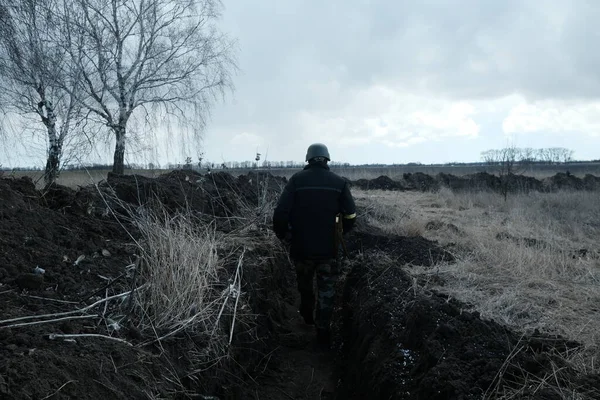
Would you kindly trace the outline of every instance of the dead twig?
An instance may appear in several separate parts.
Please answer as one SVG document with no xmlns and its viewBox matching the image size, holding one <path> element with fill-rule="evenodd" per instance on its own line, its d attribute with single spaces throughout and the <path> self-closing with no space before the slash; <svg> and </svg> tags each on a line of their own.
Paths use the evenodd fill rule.
<svg viewBox="0 0 600 400">
<path fill-rule="evenodd" d="M 36 321 L 21 323 L 14 324 L 2 326 L 0 326 L 0 329 L 7 328 L 14 328 L 27 326 L 44 324 L 48 323 L 52 323 L 70 320 L 86 319 L 93 318 L 97 318 L 99 315 L 85 315 L 81 316 L 71 316 L 60 318 L 46 320 L 40 321 Z"/>
<path fill-rule="evenodd" d="M 28 295 L 24 294 L 23 297 L 27 297 L 41 300 L 55 302 L 66 304 L 81 304 L 78 302 L 70 301 L 55 299 L 43 297 L 42 296 Z"/>
<path fill-rule="evenodd" d="M 59 313 L 37 315 L 14 318 L 0 321 L 0 325 L 8 324 L 10 323 L 29 320 L 42 319 L 47 318 L 64 317 L 84 313 L 84 312 L 94 308 L 97 306 L 109 301 L 125 297 L 131 294 L 131 290 L 123 293 L 111 296 L 104 299 L 99 300 L 94 303 L 83 308 L 71 311 Z M 136 290 L 139 290 L 143 288 L 148 285 L 145 284 Z M 0 326 L 0 328 L 5 328 L 9 326 Z"/>
<path fill-rule="evenodd" d="M 84 302 L 101 292 L 104 291 L 111 286 L 125 275 L 125 273 L 122 273 L 113 279 L 109 279 L 109 281 L 106 285 L 90 294 L 80 301 Z"/>
<path fill-rule="evenodd" d="M 62 338 L 66 339 L 87 338 L 91 337 L 92 338 L 100 338 L 119 342 L 133 347 L 133 344 L 123 339 L 113 337 L 105 335 L 97 334 L 48 334 L 48 339 L 53 340 Z"/>
<path fill-rule="evenodd" d="M 241 294 L 242 267 L 243 258 L 245 253 L 246 249 L 244 248 L 239 258 L 234 279 L 233 286 L 237 283 L 237 287 L 235 288 L 236 292 L 236 299 L 234 307 L 234 312 L 232 322 L 229 339 L 229 345 L 231 345 L 235 325 L 235 321 L 237 313 L 237 308 Z"/>
<path fill-rule="evenodd" d="M 76 382 L 75 380 L 72 380 L 68 381 L 62 385 L 54 392 L 40 399 L 41 400 L 45 400 L 50 398 L 56 395 L 61 390 L 66 386 L 71 383 Z"/>
</svg>

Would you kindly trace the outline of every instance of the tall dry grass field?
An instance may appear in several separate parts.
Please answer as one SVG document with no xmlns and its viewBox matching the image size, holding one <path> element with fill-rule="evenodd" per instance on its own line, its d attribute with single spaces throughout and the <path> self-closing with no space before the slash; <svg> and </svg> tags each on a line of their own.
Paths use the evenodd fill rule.
<svg viewBox="0 0 600 400">
<path fill-rule="evenodd" d="M 355 189 L 354 193 L 367 221 L 392 234 L 411 235 L 420 234 L 445 246 L 456 256 L 457 263 L 437 265 L 433 268 L 412 267 L 408 269 L 421 282 L 464 302 L 481 313 L 483 318 L 493 319 L 521 332 L 538 331 L 551 334 L 558 334 L 582 344 L 581 352 L 564 356 L 577 363 L 580 369 L 600 371 L 600 227 L 600 194 L 592 192 L 533 193 L 509 196 L 506 202 L 499 194 L 485 192 L 471 193 L 455 193 L 449 190 L 442 190 L 436 193 L 361 191 Z M 434 275 L 445 282 L 443 286 L 436 285 Z"/>
</svg>

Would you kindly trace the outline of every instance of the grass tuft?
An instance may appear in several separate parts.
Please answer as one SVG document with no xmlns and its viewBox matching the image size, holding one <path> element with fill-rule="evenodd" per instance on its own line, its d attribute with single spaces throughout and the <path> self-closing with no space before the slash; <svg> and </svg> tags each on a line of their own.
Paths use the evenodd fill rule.
<svg viewBox="0 0 600 400">
<path fill-rule="evenodd" d="M 151 326 L 157 331 L 173 331 L 185 326 L 187 330 L 206 332 L 212 330 L 219 307 L 217 285 L 222 267 L 217 251 L 217 234 L 211 225 L 195 225 L 190 215 L 180 214 L 171 215 L 154 213 L 148 213 L 136 217 L 135 221 L 143 239 L 140 243 L 141 257 L 140 279 L 149 285 L 149 289 L 140 294 L 141 319 L 140 323 L 145 327 Z"/>
</svg>

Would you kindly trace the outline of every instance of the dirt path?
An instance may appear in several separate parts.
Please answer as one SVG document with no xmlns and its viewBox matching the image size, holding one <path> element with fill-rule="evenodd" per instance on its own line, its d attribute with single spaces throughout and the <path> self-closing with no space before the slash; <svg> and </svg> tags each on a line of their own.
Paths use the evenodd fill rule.
<svg viewBox="0 0 600 400">
<path fill-rule="evenodd" d="M 334 352 L 317 349 L 315 341 L 314 327 L 305 324 L 298 311 L 299 297 L 294 293 L 287 298 L 284 313 L 284 324 L 279 330 L 277 337 L 278 346 L 273 349 L 271 364 L 266 372 L 257 380 L 259 387 L 255 394 L 255 400 L 288 399 L 300 400 L 333 399 L 333 391 L 335 384 L 333 380 L 333 372 Z"/>
</svg>

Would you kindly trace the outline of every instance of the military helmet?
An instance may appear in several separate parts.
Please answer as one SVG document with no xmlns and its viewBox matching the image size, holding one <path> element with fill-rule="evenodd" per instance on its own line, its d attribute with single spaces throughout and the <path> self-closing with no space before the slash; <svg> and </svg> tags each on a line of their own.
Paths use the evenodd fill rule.
<svg viewBox="0 0 600 400">
<path fill-rule="evenodd" d="M 309 146 L 307 152 L 305 161 L 309 161 L 314 158 L 318 157 L 322 157 L 330 161 L 330 156 L 327 148 L 324 144 L 320 143 L 314 143 Z"/>
</svg>

